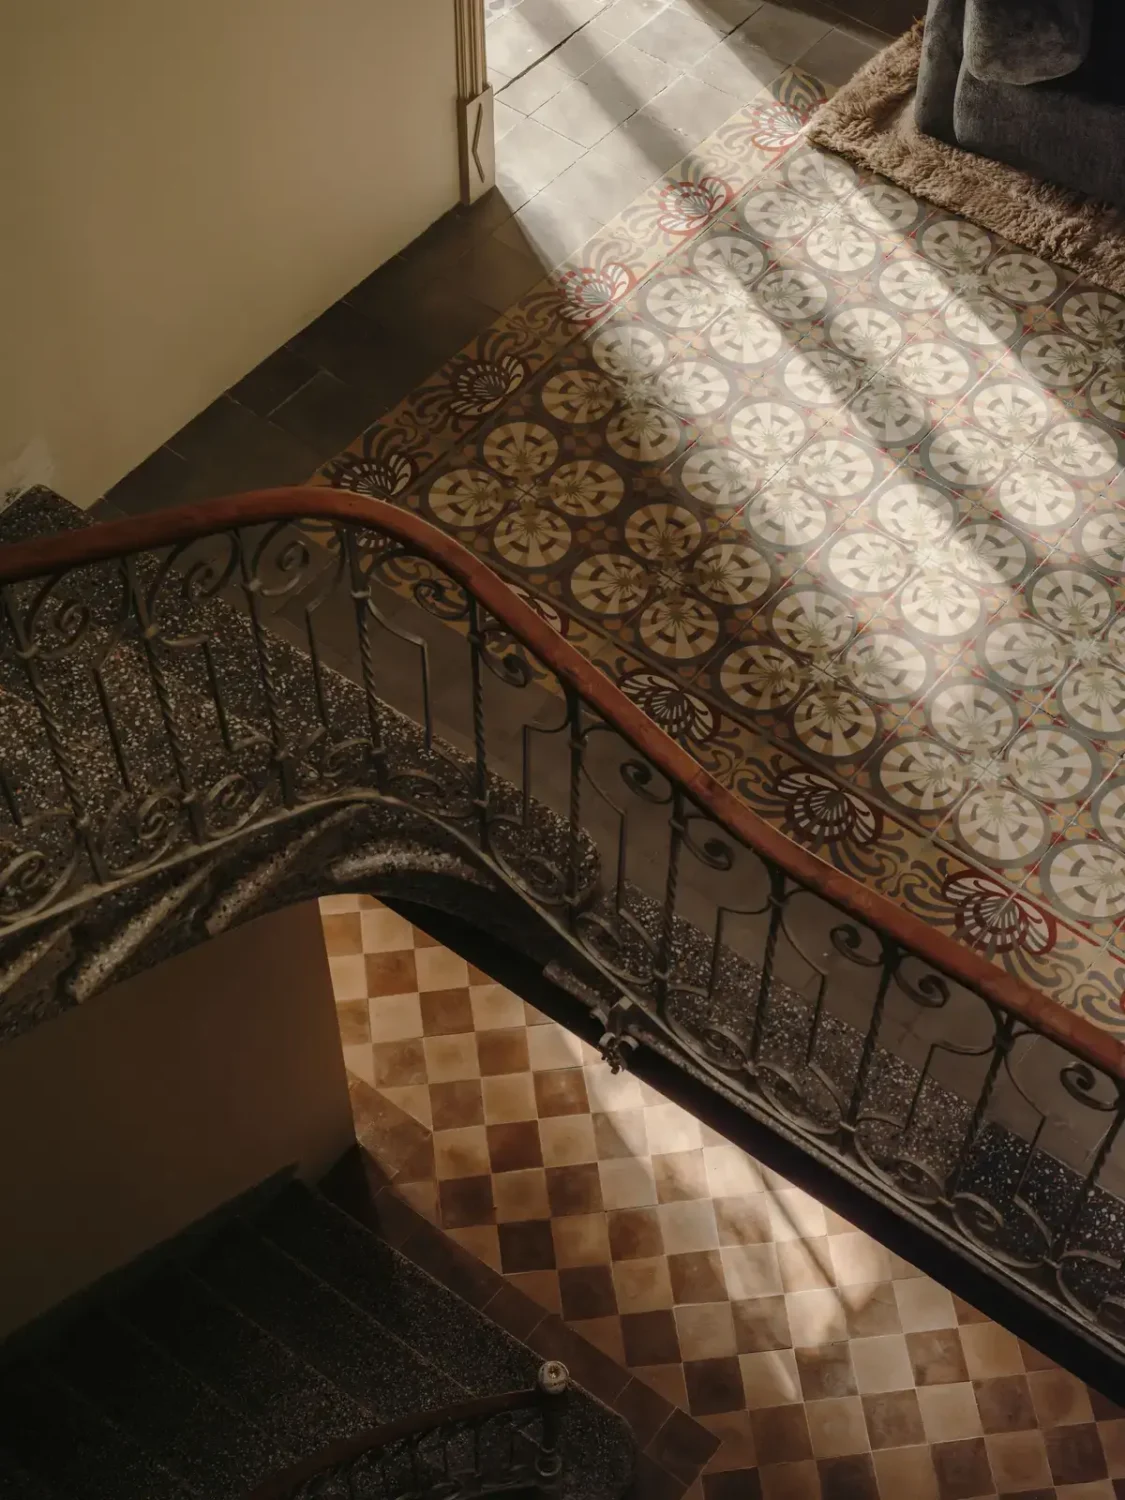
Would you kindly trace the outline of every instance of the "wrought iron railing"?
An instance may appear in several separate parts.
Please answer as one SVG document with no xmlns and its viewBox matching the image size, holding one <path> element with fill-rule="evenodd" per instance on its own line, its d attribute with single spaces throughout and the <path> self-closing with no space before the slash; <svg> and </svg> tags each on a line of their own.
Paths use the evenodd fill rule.
<svg viewBox="0 0 1125 1500">
<path fill-rule="evenodd" d="M 219 930 L 235 909 L 253 914 L 290 850 L 312 850 L 312 892 L 366 879 L 392 845 L 476 874 L 519 904 L 558 945 L 558 971 L 601 1021 L 604 1051 L 617 1064 L 640 1041 L 1079 1338 L 1103 1360 L 1125 1359 L 1125 1050 L 1118 1041 L 783 836 L 717 782 L 466 548 L 408 512 L 355 496 L 303 489 L 248 496 L 2 549 L 0 579 L 5 621 L 0 669 L 0 967 L 15 988 L 52 963 L 72 1000 L 120 973 L 119 955 L 190 908 L 204 933 Z M 77 923 L 95 952 L 50 958 Z M 270 842 L 276 854 L 250 867 L 238 851 Z M 334 858 L 317 853 L 332 828 Z M 210 877 L 210 907 L 197 894 Z"/>
<path fill-rule="evenodd" d="M 569 1378 L 565 1365 L 550 1360 L 540 1367 L 535 1388 L 479 1398 L 436 1412 L 424 1412 L 350 1436 L 274 1475 L 253 1490 L 246 1500 L 481 1500 L 485 1497 L 518 1494 L 551 1498 L 559 1493 L 564 1473 L 560 1448 Z"/>
</svg>

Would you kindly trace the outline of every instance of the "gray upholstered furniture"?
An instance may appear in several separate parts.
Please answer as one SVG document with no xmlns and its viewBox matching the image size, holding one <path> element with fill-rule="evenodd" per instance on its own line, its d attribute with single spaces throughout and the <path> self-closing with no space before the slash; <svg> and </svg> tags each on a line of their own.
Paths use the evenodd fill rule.
<svg viewBox="0 0 1125 1500">
<path fill-rule="evenodd" d="M 1125 0 L 929 0 L 915 108 L 918 128 L 962 148 L 1016 166 L 1055 183 L 1125 207 Z"/>
</svg>

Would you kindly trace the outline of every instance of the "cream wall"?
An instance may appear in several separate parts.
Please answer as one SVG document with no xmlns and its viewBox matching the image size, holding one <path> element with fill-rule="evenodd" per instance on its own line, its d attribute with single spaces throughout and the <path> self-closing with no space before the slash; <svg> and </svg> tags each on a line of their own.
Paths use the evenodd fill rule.
<svg viewBox="0 0 1125 1500">
<path fill-rule="evenodd" d="M 319 912 L 312 902 L 255 921 L 139 976 L 0 1048 L 0 1337 L 284 1168 L 295 1164 L 306 1178 L 317 1179 L 354 1141 L 354 1128 Z"/>
<path fill-rule="evenodd" d="M 48 482 L 77 504 L 87 505 L 274 348 L 408 242 L 457 201 L 454 8 L 449 0 L 0 0 L 0 493 L 14 483 Z"/>
</svg>

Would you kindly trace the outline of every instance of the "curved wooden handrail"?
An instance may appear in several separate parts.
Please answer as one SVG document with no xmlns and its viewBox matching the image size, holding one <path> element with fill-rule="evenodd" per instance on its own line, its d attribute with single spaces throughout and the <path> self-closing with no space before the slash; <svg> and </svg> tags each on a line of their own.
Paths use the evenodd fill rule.
<svg viewBox="0 0 1125 1500">
<path fill-rule="evenodd" d="M 367 1453 L 408 1437 L 458 1423 L 484 1420 L 492 1416 L 523 1409 L 534 1410 L 541 1399 L 538 1389 L 530 1388 L 478 1398 L 443 1409 L 413 1413 L 389 1423 L 365 1429 L 338 1440 L 286 1469 L 278 1471 L 248 1493 L 245 1500 L 285 1500 L 296 1488 L 325 1471 L 353 1461 Z"/>
<path fill-rule="evenodd" d="M 412 547 L 438 563 L 673 783 L 679 785 L 732 835 L 785 871 L 790 877 L 869 926 L 894 938 L 902 947 L 1111 1074 L 1125 1080 L 1125 1043 L 994 965 L 990 961 L 801 846 L 753 812 L 740 798 L 713 778 L 597 668 L 564 639 L 483 562 L 458 541 L 415 514 L 380 501 L 323 487 L 305 486 L 248 492 L 135 519 L 113 522 L 0 548 L 0 584 L 15 582 L 133 552 L 179 544 L 226 528 L 300 519 L 325 519 L 370 526 Z"/>
</svg>

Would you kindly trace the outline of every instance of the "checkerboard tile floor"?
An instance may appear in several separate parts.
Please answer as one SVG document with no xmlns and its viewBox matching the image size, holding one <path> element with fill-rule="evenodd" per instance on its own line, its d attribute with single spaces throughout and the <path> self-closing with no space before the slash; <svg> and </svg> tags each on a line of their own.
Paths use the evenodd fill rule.
<svg viewBox="0 0 1125 1500">
<path fill-rule="evenodd" d="M 710 1500 L 969 1500 L 973 1497 L 1018 1496 L 1023 1500 L 1125 1500 L 1125 1408 L 1117 1407 L 636 1079 L 613 1075 L 592 1049 L 369 897 L 332 897 L 321 905 L 347 1067 L 432 1132 L 434 1173 L 399 1186 L 415 1209 L 721 1438 L 701 1487 Z"/>
</svg>

